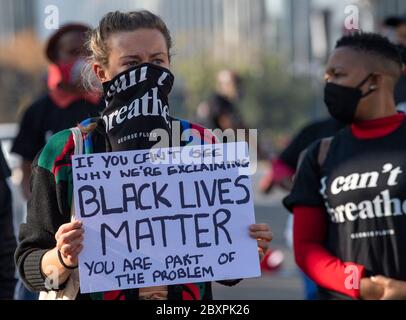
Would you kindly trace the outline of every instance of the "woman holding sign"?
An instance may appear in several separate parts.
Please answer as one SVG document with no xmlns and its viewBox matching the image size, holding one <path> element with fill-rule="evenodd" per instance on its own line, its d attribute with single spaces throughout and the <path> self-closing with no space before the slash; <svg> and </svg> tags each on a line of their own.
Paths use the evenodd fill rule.
<svg viewBox="0 0 406 320">
<path fill-rule="evenodd" d="M 161 146 L 175 146 L 170 128 L 175 123 L 169 113 L 168 96 L 174 80 L 170 68 L 170 51 L 172 42 L 170 34 L 164 22 L 157 16 L 147 11 L 125 13 L 119 12 L 110 12 L 102 18 L 98 27 L 91 33 L 89 41 L 93 70 L 98 80 L 102 83 L 105 95 L 106 107 L 100 119 L 86 124 L 83 129 L 86 153 L 92 153 L 148 149 L 156 144 L 150 137 L 152 131 L 159 129 Z M 78 256 L 83 248 L 84 231 L 81 221 L 70 222 L 72 191 L 72 156 L 75 144 L 70 130 L 65 130 L 53 136 L 38 157 L 33 169 L 32 184 L 32 196 L 29 202 L 27 223 L 21 226 L 20 243 L 16 253 L 16 259 L 19 271 L 27 287 L 35 291 L 45 290 L 52 281 L 53 287 L 62 288 L 78 265 Z M 210 282 L 176 285 L 90 294 L 78 294 L 77 299 L 212 299 Z M 257 239 L 260 254 L 267 250 L 272 237 L 269 226 L 265 224 L 255 224 L 246 229 L 252 238 Z M 214 142 L 212 137 L 204 137 L 204 129 L 186 121 L 181 121 L 181 131 L 192 128 L 199 134 L 193 140 L 203 144 Z M 239 280 L 221 282 L 227 285 L 235 285 Z M 181 147 L 187 143 L 178 143 Z"/>
</svg>

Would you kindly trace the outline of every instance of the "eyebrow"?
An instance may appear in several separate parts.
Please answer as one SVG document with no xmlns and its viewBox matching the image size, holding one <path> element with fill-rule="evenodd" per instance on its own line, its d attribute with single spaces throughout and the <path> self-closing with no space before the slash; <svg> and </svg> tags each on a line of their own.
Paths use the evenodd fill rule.
<svg viewBox="0 0 406 320">
<path fill-rule="evenodd" d="M 121 57 L 120 60 L 124 60 L 130 58 L 134 58 L 138 59 L 141 57 L 138 55 L 129 55 L 127 56 Z M 153 58 L 156 57 L 160 55 L 164 55 L 167 53 L 163 52 L 157 52 L 152 54 L 149 56 Z"/>
<path fill-rule="evenodd" d="M 341 66 L 337 65 L 339 66 L 331 66 L 326 69 L 326 72 L 329 72 L 335 70 L 345 70 L 345 68 Z"/>
</svg>

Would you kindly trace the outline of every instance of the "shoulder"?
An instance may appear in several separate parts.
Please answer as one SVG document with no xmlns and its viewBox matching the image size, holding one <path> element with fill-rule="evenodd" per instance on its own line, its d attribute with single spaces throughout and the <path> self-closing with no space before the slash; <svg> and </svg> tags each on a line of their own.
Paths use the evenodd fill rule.
<svg viewBox="0 0 406 320">
<path fill-rule="evenodd" d="M 315 158 L 317 155 L 319 151 L 322 141 L 326 139 L 327 138 L 321 138 L 323 139 L 318 139 L 310 144 L 308 148 L 306 150 L 306 156 L 308 157 Z"/>
<path fill-rule="evenodd" d="M 45 115 L 49 113 L 49 109 L 52 108 L 52 101 L 51 101 L 49 96 L 47 95 L 43 95 L 43 96 L 31 103 L 28 107 L 23 110 L 22 117 L 22 125 L 26 125 L 29 121 L 33 126 L 37 126 L 41 120 L 44 116 Z"/>
<path fill-rule="evenodd" d="M 49 171 L 54 172 L 55 169 L 61 162 L 70 160 L 70 156 L 74 149 L 74 143 L 72 134 L 70 129 L 66 129 L 57 133 L 50 138 L 48 142 L 42 150 L 39 155 L 38 160 L 38 166 L 43 168 Z"/>
<path fill-rule="evenodd" d="M 307 148 L 302 151 L 299 157 L 298 164 L 298 170 L 302 169 L 302 167 L 306 167 L 306 170 L 308 170 L 310 165 L 311 169 L 312 168 L 316 167 L 318 162 L 319 153 L 321 144 L 327 138 L 322 138 L 324 139 L 319 139 L 310 144 Z"/>
</svg>

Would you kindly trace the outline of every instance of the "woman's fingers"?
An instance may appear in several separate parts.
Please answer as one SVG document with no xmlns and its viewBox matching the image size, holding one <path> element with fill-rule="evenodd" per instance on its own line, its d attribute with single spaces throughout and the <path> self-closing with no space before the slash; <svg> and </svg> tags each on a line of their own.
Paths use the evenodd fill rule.
<svg viewBox="0 0 406 320">
<path fill-rule="evenodd" d="M 65 257 L 66 256 L 73 254 L 78 247 L 79 246 L 82 244 L 83 240 L 83 236 L 79 236 L 81 237 L 77 238 L 69 243 L 67 244 L 63 244 L 60 249 L 61 255 L 62 253 Z"/>
<path fill-rule="evenodd" d="M 269 249 L 269 245 L 273 237 L 273 235 L 268 224 L 254 224 L 250 226 L 250 237 L 257 240 L 257 243 L 259 251 L 260 257 Z"/>
<path fill-rule="evenodd" d="M 257 231 L 270 231 L 270 228 L 268 224 L 262 223 L 257 223 L 259 224 L 254 224 L 250 225 L 250 231 L 254 232 Z"/>
<path fill-rule="evenodd" d="M 269 241 L 263 240 L 257 240 L 258 246 L 263 252 L 261 253 L 265 253 L 269 248 Z"/>
<path fill-rule="evenodd" d="M 57 241 L 57 246 L 60 250 L 61 246 L 62 246 L 66 244 L 70 244 L 72 241 L 76 240 L 81 237 L 83 237 L 84 230 L 82 229 L 76 229 L 65 233 L 61 234 Z"/>
<path fill-rule="evenodd" d="M 82 243 L 84 238 L 83 237 L 84 231 L 83 227 L 82 222 L 76 220 L 69 223 L 60 226 L 55 236 L 57 243 L 57 250 L 59 250 L 63 258 L 67 263 L 69 265 L 77 265 L 77 257 L 83 247 Z"/>
<path fill-rule="evenodd" d="M 269 242 L 273 239 L 273 236 L 271 231 L 270 230 L 268 231 L 260 231 L 250 232 L 250 236 L 255 239 L 259 239 L 266 240 Z"/>
<path fill-rule="evenodd" d="M 77 265 L 77 261 L 76 260 L 78 256 L 82 250 L 83 249 L 83 245 L 81 243 L 74 251 L 73 253 L 67 256 L 67 257 L 72 263 L 74 260 Z"/>
<path fill-rule="evenodd" d="M 61 235 L 71 231 L 74 230 L 83 228 L 82 227 L 82 222 L 77 220 L 74 221 L 66 224 L 61 225 L 55 235 L 55 239 L 58 240 L 61 236 Z"/>
<path fill-rule="evenodd" d="M 56 234 L 56 236 L 60 236 L 63 233 L 65 233 L 72 230 L 77 229 L 82 227 L 82 222 L 77 220 L 61 225 L 58 230 Z"/>
<path fill-rule="evenodd" d="M 260 262 L 262 261 L 265 255 L 264 250 L 263 252 L 262 248 L 258 247 L 258 253 Z"/>
</svg>

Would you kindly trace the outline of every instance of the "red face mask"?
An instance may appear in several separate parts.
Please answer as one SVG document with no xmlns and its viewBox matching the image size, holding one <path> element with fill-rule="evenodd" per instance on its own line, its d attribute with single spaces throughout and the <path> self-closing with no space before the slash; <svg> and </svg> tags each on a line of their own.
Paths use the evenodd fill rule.
<svg viewBox="0 0 406 320">
<path fill-rule="evenodd" d="M 66 63 L 50 64 L 48 70 L 48 85 L 50 89 L 54 89 L 61 83 L 70 85 L 74 85 L 79 83 L 81 79 L 81 69 L 85 63 L 83 59 L 79 59 Z"/>
<path fill-rule="evenodd" d="M 100 95 L 96 93 L 86 92 L 80 90 L 73 92 L 65 90 L 59 84 L 65 84 L 74 86 L 80 83 L 81 79 L 81 70 L 85 62 L 82 58 L 68 63 L 50 64 L 48 68 L 48 87 L 50 96 L 57 106 L 61 108 L 66 108 L 73 102 L 80 99 L 85 99 L 94 104 L 99 103 Z"/>
</svg>

